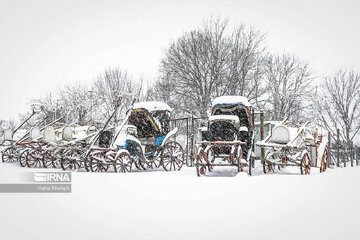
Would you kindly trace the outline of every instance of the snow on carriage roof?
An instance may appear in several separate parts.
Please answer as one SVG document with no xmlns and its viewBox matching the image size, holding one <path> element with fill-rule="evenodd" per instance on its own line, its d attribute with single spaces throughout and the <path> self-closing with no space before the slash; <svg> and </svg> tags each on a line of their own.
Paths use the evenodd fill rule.
<svg viewBox="0 0 360 240">
<path fill-rule="evenodd" d="M 156 111 L 170 111 L 171 113 L 171 109 L 166 103 L 157 101 L 148 101 L 146 102 L 139 102 L 134 104 L 133 109 L 144 108 L 148 110 L 149 112 Z"/>
<path fill-rule="evenodd" d="M 251 104 L 249 103 L 247 98 L 243 96 L 222 96 L 214 99 L 212 106 L 213 107 L 218 104 L 242 104 L 246 106 L 247 107 L 251 107 Z"/>
<path fill-rule="evenodd" d="M 235 122 L 239 122 L 239 117 L 234 115 L 212 115 L 210 116 L 209 117 L 209 121 L 224 120 L 230 120 Z"/>
</svg>

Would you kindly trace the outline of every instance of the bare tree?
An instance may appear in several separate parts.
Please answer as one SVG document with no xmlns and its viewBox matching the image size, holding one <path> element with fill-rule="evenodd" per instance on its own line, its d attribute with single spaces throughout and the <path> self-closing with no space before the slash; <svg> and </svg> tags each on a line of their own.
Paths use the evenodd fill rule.
<svg viewBox="0 0 360 240">
<path fill-rule="evenodd" d="M 283 54 L 285 55 L 278 56 L 272 55 L 268 56 L 266 63 L 265 76 L 267 84 L 267 94 L 268 102 L 267 106 L 269 117 L 275 120 L 280 120 L 280 118 L 288 118 L 299 122 L 303 110 L 307 107 L 306 102 L 310 95 L 311 91 L 310 85 L 312 81 L 311 72 L 309 65 L 293 55 Z"/>
<path fill-rule="evenodd" d="M 330 130 L 336 136 L 336 129 L 340 128 L 341 138 L 347 142 L 348 146 L 350 146 L 360 130 L 360 74 L 353 71 L 348 71 L 340 70 L 332 76 L 326 77 L 323 85 L 321 98 L 318 98 L 314 105 L 314 110 L 320 112 L 320 117 L 326 128 Z"/>
<path fill-rule="evenodd" d="M 70 84 L 66 85 L 59 89 L 59 100 L 61 108 L 61 113 L 66 117 L 66 121 L 70 122 L 74 122 L 78 123 L 83 124 L 91 119 L 90 112 L 91 104 L 91 100 L 89 97 L 89 92 L 88 87 L 84 84 L 76 83 L 74 84 Z"/>
<path fill-rule="evenodd" d="M 261 46 L 264 37 L 259 32 L 252 29 L 248 29 L 241 25 L 231 34 L 227 34 L 228 24 L 228 20 L 210 19 L 204 23 L 204 25 L 198 29 L 184 34 L 166 50 L 165 56 L 160 65 L 160 79 L 153 93 L 165 94 L 165 100 L 181 112 L 194 113 L 203 117 L 207 116 L 207 112 L 210 106 L 212 99 L 218 96 L 231 94 L 242 95 L 254 99 L 261 94 L 260 87 L 260 82 L 262 71 L 261 62 L 260 60 L 264 50 Z"/>
<path fill-rule="evenodd" d="M 104 120 L 104 119 L 109 118 L 116 108 L 118 107 L 119 111 L 114 115 L 114 122 L 116 123 L 124 114 L 131 103 L 131 100 L 135 97 L 140 100 L 143 98 L 143 89 L 141 84 L 139 81 L 135 81 L 128 73 L 117 68 L 109 68 L 101 74 L 99 74 L 93 85 L 95 97 L 98 105 L 96 115 Z"/>
<path fill-rule="evenodd" d="M 222 92 L 217 95 L 222 95 L 226 94 L 246 96 L 251 101 L 257 104 L 258 98 L 262 96 L 265 92 L 265 87 L 262 83 L 264 73 L 265 55 L 264 57 L 265 48 L 263 44 L 265 37 L 263 34 L 252 27 L 247 28 L 245 25 L 241 25 L 235 29 L 235 30 L 229 38 L 230 44 L 230 56 L 228 59 L 228 63 L 229 69 L 225 84 Z"/>
</svg>

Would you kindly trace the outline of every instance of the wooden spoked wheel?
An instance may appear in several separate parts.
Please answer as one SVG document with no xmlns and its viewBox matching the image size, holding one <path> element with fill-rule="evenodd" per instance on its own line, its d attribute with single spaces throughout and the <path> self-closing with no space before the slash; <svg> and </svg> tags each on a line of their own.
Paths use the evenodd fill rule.
<svg viewBox="0 0 360 240">
<path fill-rule="evenodd" d="M 213 163 L 215 160 L 215 153 L 213 149 L 211 148 L 210 147 L 208 151 L 207 149 L 207 157 L 209 162 Z"/>
<path fill-rule="evenodd" d="M 26 167 L 26 160 L 29 149 L 26 149 L 22 151 L 19 156 L 19 160 L 20 166 L 25 167 Z"/>
<path fill-rule="evenodd" d="M 238 172 L 242 172 L 243 170 L 242 162 L 241 162 L 243 158 L 243 152 L 241 146 L 238 146 L 237 149 L 236 156 L 237 164 L 237 168 Z M 249 171 L 251 171 L 251 167 L 249 165 Z"/>
<path fill-rule="evenodd" d="M 207 155 L 203 149 L 199 150 L 199 153 L 197 157 L 196 166 L 197 176 L 199 177 L 206 174 L 206 167 L 208 164 Z"/>
<path fill-rule="evenodd" d="M 38 168 L 42 166 L 43 160 L 43 154 L 42 150 L 38 149 L 30 149 L 28 153 L 26 159 L 26 165 L 29 167 L 33 167 Z"/>
<path fill-rule="evenodd" d="M 52 167 L 55 168 L 61 168 L 61 159 L 64 152 L 64 150 L 55 150 L 53 154 L 52 163 Z"/>
<path fill-rule="evenodd" d="M 215 161 L 215 153 L 213 149 L 212 148 L 208 148 L 210 149 L 206 150 L 207 161 L 210 163 L 214 163 Z M 210 164 L 208 164 L 208 171 L 211 172 L 213 168 L 214 167 Z"/>
<path fill-rule="evenodd" d="M 53 165 L 53 151 L 49 150 L 47 150 L 43 155 L 43 160 L 42 158 L 43 165 L 45 168 L 52 167 Z"/>
<path fill-rule="evenodd" d="M 114 171 L 117 172 L 125 173 L 126 172 L 131 172 L 132 168 L 132 160 L 130 155 L 126 152 L 123 152 L 116 156 L 114 163 Z"/>
<path fill-rule="evenodd" d="M 147 164 L 147 166 L 151 169 L 159 168 L 161 165 L 161 160 L 159 158 L 155 158 L 150 160 L 149 160 Z"/>
<path fill-rule="evenodd" d="M 9 147 L 3 151 L 2 152 L 2 162 L 11 163 L 16 162 L 17 160 L 16 153 L 16 149 L 13 147 Z"/>
<path fill-rule="evenodd" d="M 165 144 L 164 148 L 163 148 L 160 156 L 161 162 L 162 165 L 165 170 L 166 171 L 170 171 L 175 170 L 173 171 L 179 170 L 181 169 L 184 163 L 184 152 L 182 146 L 177 142 L 173 141 Z"/>
<path fill-rule="evenodd" d="M 81 163 L 80 158 L 81 152 L 77 150 L 67 150 L 69 151 L 65 151 L 61 159 L 61 164 L 60 162 L 61 167 L 64 171 L 73 170 L 77 170 L 81 168 Z"/>
<path fill-rule="evenodd" d="M 264 160 L 263 167 L 263 172 L 266 174 L 272 172 L 274 172 L 274 168 L 272 163 L 271 160 L 275 160 L 275 155 L 270 153 L 269 151 L 266 156 Z"/>
<path fill-rule="evenodd" d="M 321 164 L 320 168 L 320 172 L 325 172 L 327 168 L 328 160 L 328 151 L 326 147 L 324 151 L 325 152 L 323 152 Z"/>
<path fill-rule="evenodd" d="M 306 151 L 303 155 L 300 166 L 300 170 L 302 175 L 308 175 L 310 174 L 311 166 L 311 161 L 308 153 Z"/>
<path fill-rule="evenodd" d="M 148 162 L 147 159 L 140 159 L 139 157 L 138 162 L 138 164 L 140 168 L 140 170 L 148 170 L 146 169 L 151 168 L 151 163 Z"/>
<path fill-rule="evenodd" d="M 105 159 L 105 152 L 91 152 L 89 156 L 89 163 L 91 172 L 107 172 L 109 167 L 109 166 Z"/>
</svg>

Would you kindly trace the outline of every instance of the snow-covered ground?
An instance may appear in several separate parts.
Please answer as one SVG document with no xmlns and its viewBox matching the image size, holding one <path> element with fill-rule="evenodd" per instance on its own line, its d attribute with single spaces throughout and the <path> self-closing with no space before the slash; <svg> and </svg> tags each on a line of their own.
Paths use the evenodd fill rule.
<svg viewBox="0 0 360 240">
<path fill-rule="evenodd" d="M 127 174 L 107 173 L 100 174 L 81 172 L 72 173 L 72 193 L 40 193 L 28 194 L 20 193 L 14 194 L 0 193 L 0 231 L 1 239 L 52 239 L 182 239 L 339 239 L 360 239 L 360 167 L 332 169 L 323 174 L 315 173 L 309 176 L 300 176 L 297 169 L 282 170 L 279 174 L 249 176 L 245 173 L 236 174 L 235 168 L 221 168 L 213 173 L 213 177 L 196 177 L 195 169 L 186 167 L 179 172 L 154 171 L 150 172 L 135 172 Z M 42 171 L 54 171 L 54 169 L 35 169 L 21 168 L 16 164 L 0 163 L 0 180 L 9 182 L 21 176 L 25 172 Z"/>
</svg>

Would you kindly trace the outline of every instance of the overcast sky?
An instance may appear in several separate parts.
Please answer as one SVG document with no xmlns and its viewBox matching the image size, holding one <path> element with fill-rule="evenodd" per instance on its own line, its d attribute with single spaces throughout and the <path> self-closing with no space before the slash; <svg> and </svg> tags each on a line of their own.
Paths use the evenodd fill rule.
<svg viewBox="0 0 360 240">
<path fill-rule="evenodd" d="M 243 23 L 254 26 L 267 34 L 266 42 L 270 51 L 278 53 L 286 52 L 293 53 L 311 62 L 316 74 L 321 75 L 333 72 L 342 66 L 360 71 L 360 1 L 304 0 L 245 0 L 199 0 L 163 1 L 159 0 L 143 1 L 138 0 L 124 1 L 99 0 L 95 1 L 65 0 L 0 0 L 0 79 L 1 83 L 0 106 L 0 119 L 16 118 L 19 112 L 28 110 L 27 104 L 31 98 L 40 96 L 49 90 L 55 90 L 60 84 L 77 81 L 90 82 L 102 71 L 109 66 L 120 67 L 137 76 L 148 78 L 156 78 L 160 60 L 166 47 L 184 32 L 199 26 L 203 20 L 212 16 L 228 17 L 232 25 Z"/>
</svg>

